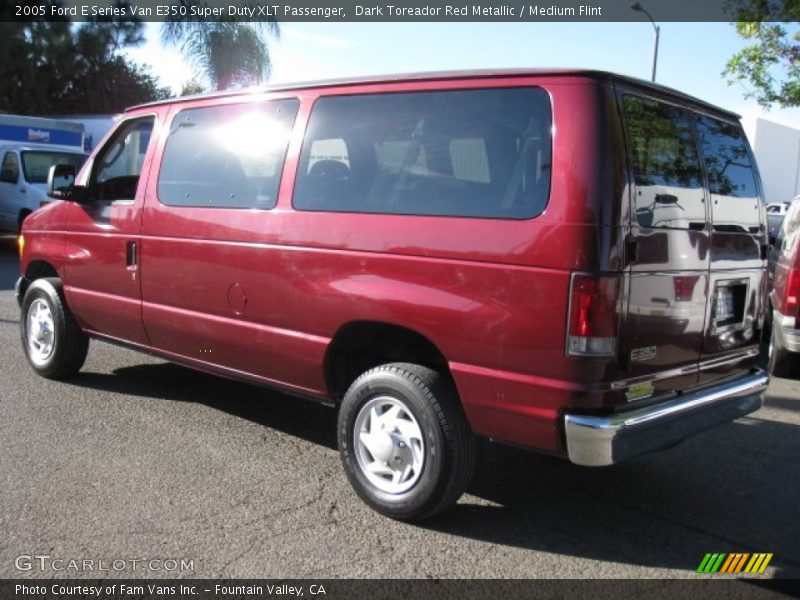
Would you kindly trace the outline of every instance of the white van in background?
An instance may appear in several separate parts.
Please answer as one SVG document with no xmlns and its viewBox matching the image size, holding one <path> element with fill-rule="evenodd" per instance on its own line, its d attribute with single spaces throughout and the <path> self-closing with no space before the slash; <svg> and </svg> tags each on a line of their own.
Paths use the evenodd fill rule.
<svg viewBox="0 0 800 600">
<path fill-rule="evenodd" d="M 0 231 L 18 232 L 26 216 L 51 200 L 46 196 L 46 182 L 50 166 L 63 163 L 74 164 L 77 171 L 86 159 L 84 152 L 84 125 L 53 119 L 12 115 L 0 115 Z"/>
</svg>

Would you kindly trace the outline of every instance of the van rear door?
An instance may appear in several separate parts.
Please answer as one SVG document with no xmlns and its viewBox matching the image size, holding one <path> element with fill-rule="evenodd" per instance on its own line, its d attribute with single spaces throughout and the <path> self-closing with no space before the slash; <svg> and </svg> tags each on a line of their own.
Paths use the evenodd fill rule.
<svg viewBox="0 0 800 600">
<path fill-rule="evenodd" d="M 623 377 L 646 382 L 627 388 L 626 395 L 628 401 L 694 386 L 698 381 L 698 366 L 702 349 L 708 300 L 709 252 L 711 237 L 701 157 L 696 138 L 692 113 L 685 107 L 635 93 L 623 92 L 619 95 L 627 142 L 631 200 L 630 232 L 628 238 L 628 262 L 627 309 L 620 334 L 619 348 Z"/>
<path fill-rule="evenodd" d="M 759 180 L 747 140 L 738 122 L 705 115 L 696 115 L 696 126 L 706 173 L 710 202 L 712 226 L 710 252 L 709 295 L 701 357 L 700 384 L 739 374 L 750 369 L 755 362 L 764 316 L 767 280 L 765 271 L 767 242 L 766 215 L 760 196 Z"/>
</svg>

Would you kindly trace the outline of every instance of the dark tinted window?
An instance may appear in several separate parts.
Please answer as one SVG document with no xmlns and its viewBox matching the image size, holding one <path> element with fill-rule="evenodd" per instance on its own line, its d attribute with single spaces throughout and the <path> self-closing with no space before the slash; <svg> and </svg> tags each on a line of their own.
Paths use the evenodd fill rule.
<svg viewBox="0 0 800 600">
<path fill-rule="evenodd" d="M 696 144 L 688 112 L 682 108 L 633 96 L 625 96 L 623 101 L 633 176 L 635 184 L 635 209 L 638 222 L 642 226 L 658 228 L 703 229 L 706 222 L 702 173 Z"/>
<path fill-rule="evenodd" d="M 134 200 L 137 190 L 141 171 L 149 144 L 154 123 L 153 116 L 123 123 L 114 135 L 111 141 L 97 156 L 94 164 L 92 193 L 95 200 Z"/>
<path fill-rule="evenodd" d="M 759 231 L 759 202 L 755 177 L 747 143 L 738 125 L 702 116 L 697 121 L 712 201 L 712 212 L 714 225 L 717 230 L 741 231 L 745 230 L 755 232 Z"/>
<path fill-rule="evenodd" d="M 26 181 L 30 183 L 46 183 L 50 167 L 55 165 L 64 164 L 70 164 L 74 166 L 76 173 L 79 171 L 86 159 L 85 155 L 70 153 L 65 153 L 42 151 L 24 151 L 21 153 L 22 159 L 22 163 Z"/>
<path fill-rule="evenodd" d="M 0 181 L 16 184 L 19 178 L 19 167 L 16 155 L 12 152 L 7 152 L 3 158 L 2 167 L 0 171 Z"/>
<path fill-rule="evenodd" d="M 293 200 L 296 209 L 379 213 L 513 218 L 529 218 L 542 213 L 549 195 L 551 151 L 551 118 L 548 94 L 538 88 L 517 88 L 325 97 L 315 103 L 304 141 Z"/>
<path fill-rule="evenodd" d="M 158 198 L 165 205 L 271 209 L 276 203 L 281 174 L 291 132 L 299 104 L 296 98 L 250 104 L 227 105 L 184 110 L 174 118 L 165 149 L 158 180 Z"/>
</svg>

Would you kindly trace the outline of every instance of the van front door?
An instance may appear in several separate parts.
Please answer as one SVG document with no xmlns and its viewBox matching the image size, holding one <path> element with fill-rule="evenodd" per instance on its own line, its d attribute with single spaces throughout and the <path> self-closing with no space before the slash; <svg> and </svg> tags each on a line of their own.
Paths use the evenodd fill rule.
<svg viewBox="0 0 800 600">
<path fill-rule="evenodd" d="M 704 327 L 708 280 L 710 234 L 707 215 L 707 201 L 698 147 L 690 112 L 685 108 L 641 96 L 625 94 L 621 98 L 628 146 L 632 196 L 629 248 L 631 252 L 627 315 L 620 344 L 621 359 L 631 377 L 654 375 L 652 387 L 646 385 L 635 392 L 646 395 L 680 389 L 696 384 Z"/>
<path fill-rule="evenodd" d="M 123 121 L 96 156 L 86 177 L 81 183 L 88 186 L 88 199 L 81 204 L 69 202 L 66 211 L 67 231 L 66 242 L 65 290 L 70 306 L 83 328 L 97 334 L 142 346 L 149 346 L 141 315 L 141 279 L 139 258 L 141 242 L 141 215 L 150 160 L 148 150 L 158 115 L 149 115 Z"/>
</svg>

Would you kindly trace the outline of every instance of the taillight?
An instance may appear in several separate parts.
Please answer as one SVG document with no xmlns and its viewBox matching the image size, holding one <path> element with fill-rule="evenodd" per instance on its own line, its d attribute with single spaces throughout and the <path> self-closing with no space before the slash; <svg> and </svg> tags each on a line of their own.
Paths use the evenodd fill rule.
<svg viewBox="0 0 800 600">
<path fill-rule="evenodd" d="M 567 354 L 573 356 L 608 356 L 614 354 L 616 345 L 620 278 L 612 276 L 596 276 L 574 274 L 571 283 L 567 338 Z"/>
<path fill-rule="evenodd" d="M 785 288 L 785 297 L 784 310 L 786 316 L 800 316 L 798 308 L 800 307 L 800 269 L 794 268 L 788 269 Z"/>
<path fill-rule="evenodd" d="M 695 286 L 700 276 L 674 276 L 673 281 L 675 297 L 675 301 L 691 301 L 693 296 Z"/>
</svg>

